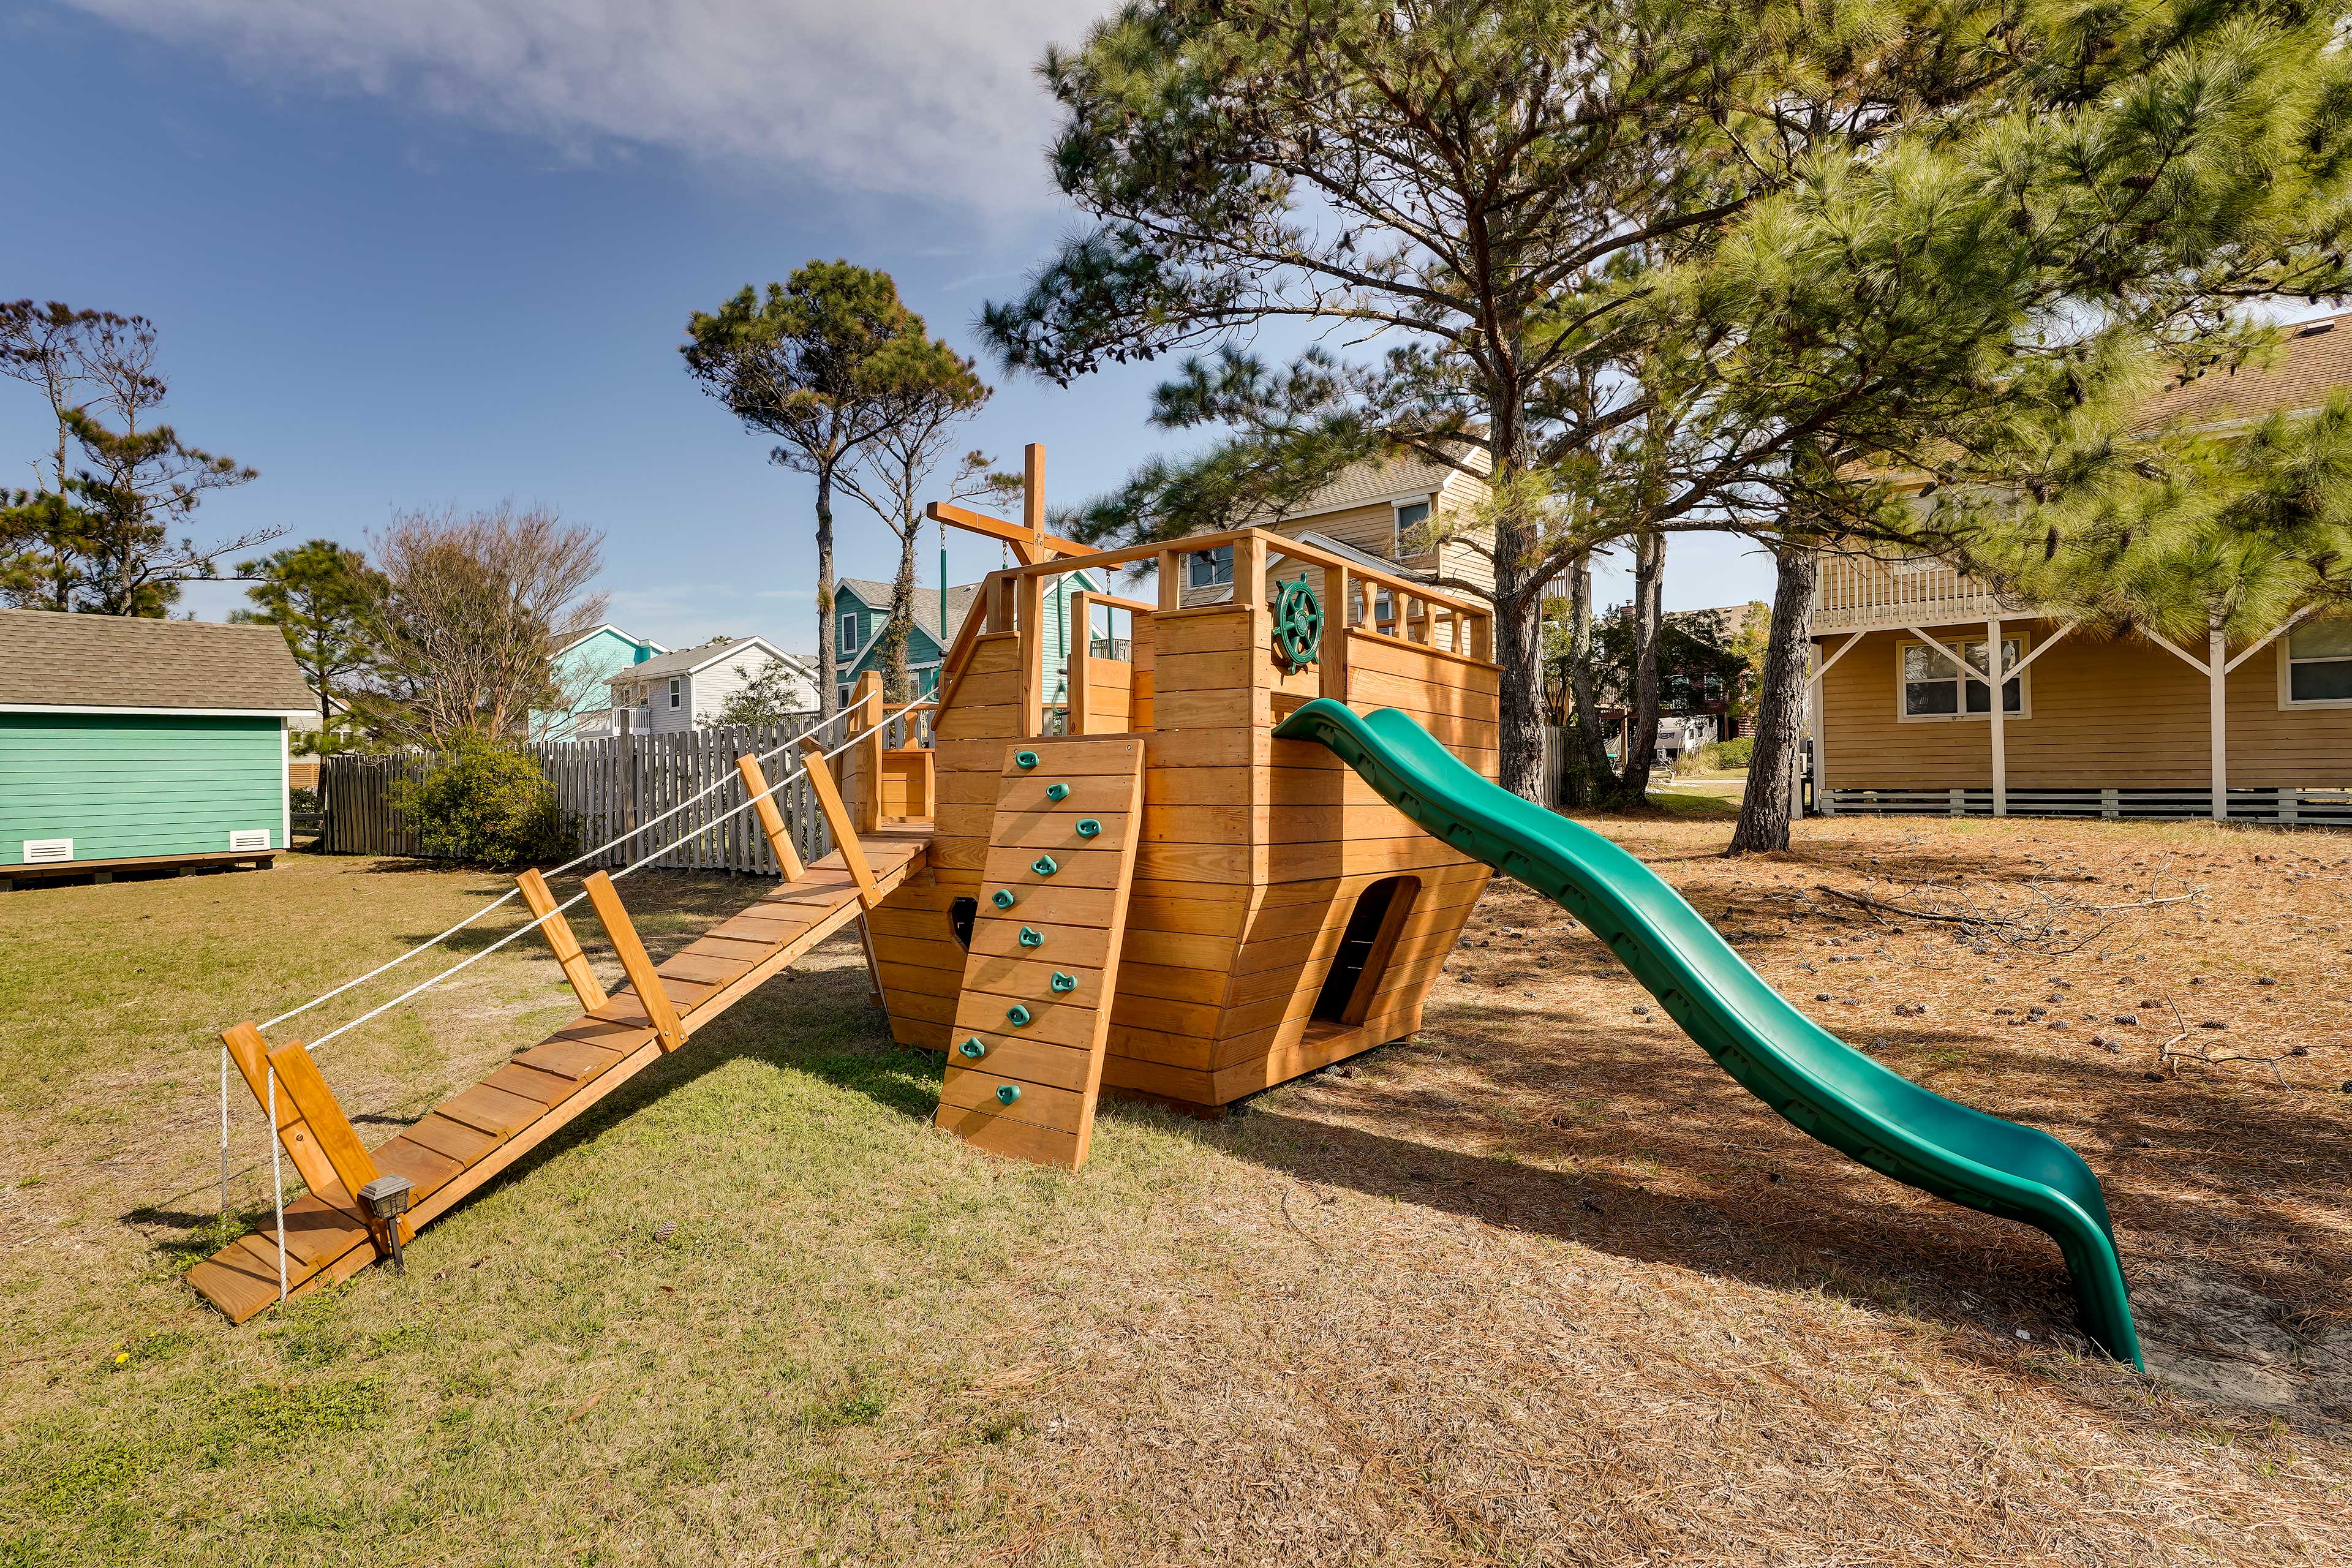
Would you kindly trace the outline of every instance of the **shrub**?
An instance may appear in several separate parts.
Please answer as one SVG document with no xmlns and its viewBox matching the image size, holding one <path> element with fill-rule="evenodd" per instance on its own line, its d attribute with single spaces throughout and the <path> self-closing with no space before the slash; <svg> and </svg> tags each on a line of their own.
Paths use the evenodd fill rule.
<svg viewBox="0 0 2352 1568">
<path fill-rule="evenodd" d="M 467 737 L 437 759 L 421 780 L 397 785 L 394 805 L 416 827 L 423 853 L 429 858 L 457 860 L 500 869 L 568 856 L 577 842 L 577 826 L 559 808 L 553 791 L 535 760 L 515 748 Z"/>
<path fill-rule="evenodd" d="M 1754 745 L 1753 737 L 1738 737 L 1721 742 L 1715 747 L 1717 766 L 1726 769 L 1746 769 L 1750 765 Z"/>
</svg>

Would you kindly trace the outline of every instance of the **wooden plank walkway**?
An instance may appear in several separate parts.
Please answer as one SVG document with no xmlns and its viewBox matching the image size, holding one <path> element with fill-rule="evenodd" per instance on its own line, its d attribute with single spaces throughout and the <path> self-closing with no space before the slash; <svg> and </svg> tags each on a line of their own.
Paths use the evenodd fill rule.
<svg viewBox="0 0 2352 1568">
<path fill-rule="evenodd" d="M 624 989 L 435 1110 L 371 1154 L 378 1172 L 406 1176 L 414 1184 L 407 1221 L 412 1232 L 453 1207 L 664 1054 L 656 1030 L 635 989 Z M 656 966 L 661 987 L 688 1036 L 861 914 L 859 889 L 838 848 Z M 285 1205 L 286 1279 L 289 1294 L 349 1277 L 376 1258 L 376 1249 L 347 1192 L 331 1183 Z M 236 1322 L 243 1322 L 278 1300 L 278 1235 L 274 1222 L 191 1268 L 188 1282 Z M 925 863 L 929 835 L 902 830 L 864 838 L 861 847 L 879 891 L 893 889 Z"/>
<path fill-rule="evenodd" d="M 1087 1159 L 1142 818 L 1144 741 L 1138 735 L 1033 740 L 1008 747 L 992 819 L 982 894 L 970 944 L 935 1124 L 988 1151 L 1074 1170 Z"/>
</svg>

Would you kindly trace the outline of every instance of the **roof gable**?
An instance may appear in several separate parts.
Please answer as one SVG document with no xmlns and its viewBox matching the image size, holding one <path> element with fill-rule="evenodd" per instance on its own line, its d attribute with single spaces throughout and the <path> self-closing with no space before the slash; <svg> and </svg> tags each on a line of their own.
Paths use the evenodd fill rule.
<svg viewBox="0 0 2352 1568">
<path fill-rule="evenodd" d="M 666 654 L 625 668 L 612 678 L 615 682 L 691 675 L 719 663 L 755 651 L 763 652 L 771 661 L 783 663 L 803 677 L 808 673 L 807 662 L 784 652 L 756 635 Z"/>
<path fill-rule="evenodd" d="M 601 640 L 613 642 L 630 650 L 633 656 L 636 650 L 645 649 L 656 656 L 672 652 L 666 646 L 648 638 L 640 638 L 610 623 L 604 623 L 583 633 L 557 651 L 555 657 L 559 658 L 588 645 Z"/>
</svg>

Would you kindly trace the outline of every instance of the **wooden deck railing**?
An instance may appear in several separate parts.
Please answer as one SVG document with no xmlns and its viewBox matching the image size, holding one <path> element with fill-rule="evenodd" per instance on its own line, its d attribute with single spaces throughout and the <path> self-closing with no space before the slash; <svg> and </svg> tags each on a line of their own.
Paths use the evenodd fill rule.
<svg viewBox="0 0 2352 1568">
<path fill-rule="evenodd" d="M 1934 558 L 1890 559 L 1823 552 L 1812 624 L 1817 634 L 1894 628 L 1914 624 L 1944 624 L 1981 619 L 1989 616 L 2032 615 L 2033 607 L 2004 600 L 1980 582 Z"/>
</svg>

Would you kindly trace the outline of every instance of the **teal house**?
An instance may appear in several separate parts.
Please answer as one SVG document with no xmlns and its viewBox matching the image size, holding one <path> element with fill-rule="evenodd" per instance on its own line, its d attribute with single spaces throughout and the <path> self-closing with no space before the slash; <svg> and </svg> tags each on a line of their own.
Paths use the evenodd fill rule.
<svg viewBox="0 0 2352 1568">
<path fill-rule="evenodd" d="M 672 651 L 662 644 L 635 636 L 609 624 L 602 624 L 572 640 L 554 655 L 555 679 L 565 707 L 530 715 L 531 736 L 535 740 L 567 740 L 610 731 L 610 679 L 630 668 Z"/>
<path fill-rule="evenodd" d="M 317 723 L 316 700 L 276 627 L 0 609 L 0 887 L 29 879 L 157 870 L 244 862 L 263 865 L 289 846 L 288 733 L 291 725 Z"/>
<path fill-rule="evenodd" d="M 835 585 L 834 637 L 839 679 L 837 701 L 845 706 L 856 677 L 869 669 L 882 671 L 884 660 L 881 640 L 889 615 L 892 584 L 879 580 L 840 579 Z M 935 589 L 917 588 L 908 658 L 920 695 L 934 692 L 944 655 L 978 600 L 979 584 L 950 586 L 946 595 L 943 633 L 940 594 Z M 1075 572 L 1049 580 L 1045 600 L 1045 656 L 1048 704 L 1062 702 L 1070 636 L 1070 596 L 1076 592 L 1102 592 L 1095 574 Z"/>
</svg>

